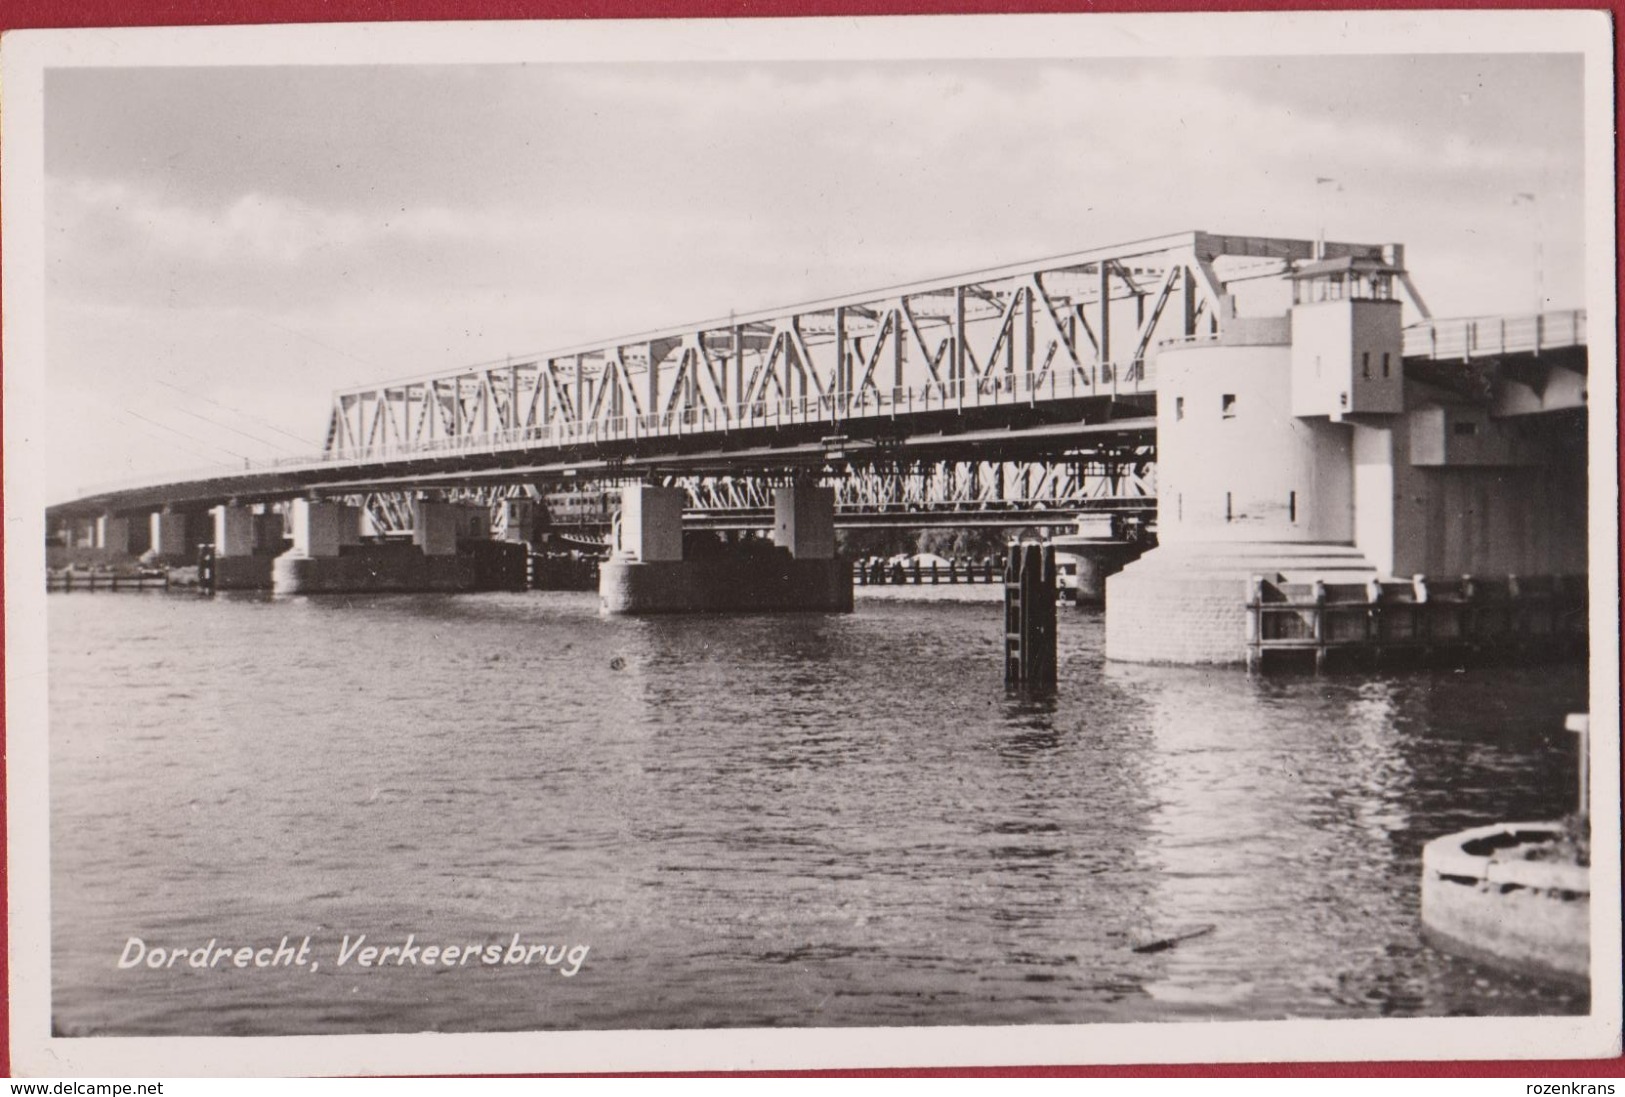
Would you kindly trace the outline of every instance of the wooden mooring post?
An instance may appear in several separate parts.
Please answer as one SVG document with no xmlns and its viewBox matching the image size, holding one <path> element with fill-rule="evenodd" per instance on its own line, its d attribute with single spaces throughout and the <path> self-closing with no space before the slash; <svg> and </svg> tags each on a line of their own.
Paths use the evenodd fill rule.
<svg viewBox="0 0 1625 1097">
<path fill-rule="evenodd" d="M 213 594 L 216 588 L 215 575 L 216 552 L 213 543 L 199 543 L 196 552 L 198 589 L 200 593 Z"/>
<path fill-rule="evenodd" d="M 1056 613 L 1056 573 L 1053 547 L 1029 543 L 1009 547 L 1005 571 L 1005 678 L 1007 683 L 1036 684 L 1054 684 L 1057 678 Z"/>
</svg>

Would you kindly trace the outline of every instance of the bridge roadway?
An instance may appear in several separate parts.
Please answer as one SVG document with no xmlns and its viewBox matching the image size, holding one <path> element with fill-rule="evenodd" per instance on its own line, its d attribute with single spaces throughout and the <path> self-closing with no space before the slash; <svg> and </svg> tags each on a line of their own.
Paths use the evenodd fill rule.
<svg viewBox="0 0 1625 1097">
<path fill-rule="evenodd" d="M 576 485 L 648 477 L 683 478 L 696 485 L 734 478 L 896 478 L 934 466 L 1068 465 L 1085 481 L 1076 494 L 1110 494 L 1127 480 L 1142 495 L 1155 444 L 1155 348 L 1168 342 L 1221 338 L 1234 316 L 1285 311 L 1293 265 L 1322 255 L 1381 258 L 1402 269 L 1404 250 L 1396 245 L 1345 244 L 1193 232 L 652 333 L 334 393 L 323 454 L 99 488 L 47 510 L 52 520 L 159 509 L 432 490 L 496 490 L 515 485 Z M 1517 380 L 1516 363 L 1561 361 L 1584 374 L 1584 313 L 1552 313 L 1534 317 L 1428 321 L 1405 331 L 1406 368 L 1481 384 L 1486 360 Z M 1427 308 L 1406 276 L 1398 286 L 1423 316 Z"/>
</svg>

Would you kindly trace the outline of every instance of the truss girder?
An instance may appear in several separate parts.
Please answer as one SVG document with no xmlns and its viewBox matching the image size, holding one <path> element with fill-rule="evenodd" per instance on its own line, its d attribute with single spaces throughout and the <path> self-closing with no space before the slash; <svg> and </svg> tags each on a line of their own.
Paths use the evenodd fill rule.
<svg viewBox="0 0 1625 1097">
<path fill-rule="evenodd" d="M 1015 462 L 947 461 L 850 469 L 827 473 L 821 481 L 834 489 L 837 518 L 861 519 L 893 516 L 906 525 L 908 515 L 965 516 L 968 522 L 990 514 L 1048 512 L 1063 516 L 1101 507 L 1155 506 L 1153 449 L 1148 445 L 1060 460 Z M 603 527 L 618 507 L 619 480 L 559 484 L 509 484 L 428 492 L 373 492 L 341 498 L 364 509 L 371 534 L 406 537 L 413 530 L 414 500 L 427 498 L 489 507 L 493 537 L 503 537 L 510 499 L 531 499 L 543 506 L 550 527 Z M 788 476 L 741 475 L 737 476 L 666 476 L 661 482 L 686 492 L 685 512 L 698 518 L 738 515 L 771 516 L 775 489 L 793 482 Z"/>
<path fill-rule="evenodd" d="M 826 475 L 823 482 L 834 489 L 837 512 L 872 514 L 915 511 L 970 513 L 991 510 L 1020 509 L 1083 510 L 1103 500 L 1138 500 L 1154 504 L 1153 454 L 1148 446 L 1112 454 L 1065 460 L 1018 462 L 931 462 L 890 468 L 876 467 Z M 688 495 L 687 510 L 703 512 L 771 510 L 777 478 L 753 476 L 667 477 L 666 484 L 683 488 Z"/>
<path fill-rule="evenodd" d="M 334 460 L 385 460 L 449 451 L 525 449 L 703 433 L 794 423 L 827 423 L 835 435 L 842 421 L 978 406 L 1155 392 L 1145 362 L 1158 342 L 1217 332 L 1224 322 L 1222 264 L 1226 258 L 1295 260 L 1313 254 L 1308 241 L 1186 233 L 894 289 L 783 309 L 335 393 L 324 456 Z M 1327 254 L 1377 254 L 1377 245 L 1328 244 Z"/>
</svg>

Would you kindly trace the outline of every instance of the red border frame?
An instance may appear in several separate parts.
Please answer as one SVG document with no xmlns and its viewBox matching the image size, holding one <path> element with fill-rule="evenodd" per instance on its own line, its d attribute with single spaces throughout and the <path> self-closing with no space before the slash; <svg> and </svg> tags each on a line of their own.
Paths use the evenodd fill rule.
<svg viewBox="0 0 1625 1097">
<path fill-rule="evenodd" d="M 591 3 L 567 0 L 71 0 L 47 0 L 35 11 L 0 13 L 0 30 L 108 26 L 162 26 L 463 20 L 718 17 L 728 18 L 935 14 L 1131 13 L 1213 11 L 1313 11 L 1355 8 L 1396 10 L 1501 9 L 1603 10 L 1619 14 L 1617 0 L 1545 0 L 1473 2 L 1469 0 L 1355 0 L 1346 4 L 1329 0 L 1015 0 L 595 0 Z"/>
<path fill-rule="evenodd" d="M 1469 0 L 1252 0 L 864 0 L 596 0 L 592 3 L 568 0 L 71 0 L 47 0 L 34 10 L 0 10 L 0 32 L 22 29 L 469 20 L 474 21 L 558 19 L 741 18 L 821 16 L 1261 11 L 1501 9 L 1595 10 L 1609 12 L 1614 22 L 1615 109 L 1619 117 L 1619 81 L 1625 62 L 1619 24 L 1625 0 L 1545 0 L 1473 2 Z M 1431 1077 L 1588 1078 L 1625 1076 L 1625 1056 L 1612 1059 L 1328 1062 L 1109 1066 L 1063 1065 L 1046 1066 L 729 1072 L 729 1077 L 930 1077 L 1275 1078 L 1286 1077 Z M 0 919 L 0 1013 L 7 1025 L 0 1042 L 0 1075 L 10 1077 L 9 908 Z M 1616 129 L 1615 172 L 1616 276 L 1625 245 L 1618 237 L 1620 181 L 1625 154 Z M 723 1072 L 604 1074 L 608 1077 L 710 1077 Z M 0 802 L 4 801 L 5 753 L 0 749 Z M 0 811 L 0 846 L 6 842 L 7 818 Z M 1625 342 L 1625 321 L 1620 321 L 1615 346 Z M 6 860 L 0 860 L 0 889 L 6 884 Z M 0 709 L 0 748 L 4 742 L 4 713 Z M 4 649 L 4 620 L 0 617 L 0 650 Z M 1625 481 L 1625 457 L 1617 459 Z M 4 563 L 4 546 L 0 542 L 0 569 Z M 0 679 L 0 703 L 6 687 Z"/>
</svg>

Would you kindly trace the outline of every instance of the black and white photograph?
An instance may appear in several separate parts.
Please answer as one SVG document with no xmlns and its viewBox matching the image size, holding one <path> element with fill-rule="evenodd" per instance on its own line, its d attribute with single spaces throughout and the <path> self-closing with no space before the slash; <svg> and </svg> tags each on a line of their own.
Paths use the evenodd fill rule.
<svg viewBox="0 0 1625 1097">
<path fill-rule="evenodd" d="M 90 30 L 7 34 L 4 45 L 6 739 L 12 1070 L 36 1075 L 464 1073 L 1593 1057 L 1619 1054 L 1621 1003 L 1617 442 L 1612 31 L 1606 13 L 1545 10 L 692 20 Z"/>
</svg>

